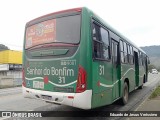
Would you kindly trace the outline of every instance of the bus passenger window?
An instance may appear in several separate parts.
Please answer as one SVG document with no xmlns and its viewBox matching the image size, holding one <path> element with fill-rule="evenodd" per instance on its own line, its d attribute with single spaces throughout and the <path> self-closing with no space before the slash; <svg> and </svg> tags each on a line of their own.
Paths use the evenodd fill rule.
<svg viewBox="0 0 160 120">
<path fill-rule="evenodd" d="M 100 37 L 99 33 L 100 29 L 99 31 L 100 28 L 97 24 L 93 23 L 92 28 L 93 44 L 93 54 L 95 58 L 101 58 L 101 54 L 99 53 L 101 53 L 101 49 L 99 48 L 101 48 L 100 45 Z"/>
<path fill-rule="evenodd" d="M 109 59 L 109 42 L 108 31 L 101 27 L 100 30 L 101 34 L 102 46 L 102 58 L 105 59 Z"/>
<path fill-rule="evenodd" d="M 94 55 L 96 58 L 100 58 L 100 44 L 96 41 L 94 41 Z"/>
<path fill-rule="evenodd" d="M 92 26 L 92 30 L 93 44 L 93 54 L 94 58 L 106 60 L 110 58 L 109 49 L 109 43 L 108 32 L 107 30 L 103 28 L 99 25 L 98 24 L 93 22 Z"/>
<path fill-rule="evenodd" d="M 142 54 L 143 53 L 139 52 L 139 66 L 142 66 Z"/>
<path fill-rule="evenodd" d="M 131 61 L 130 59 L 131 63 L 132 65 L 134 63 L 134 59 L 133 48 L 134 47 L 130 46 L 131 56 Z"/>
<path fill-rule="evenodd" d="M 106 44 L 106 45 L 110 45 L 109 44 L 108 31 L 101 27 L 100 29 L 102 42 Z"/>
<path fill-rule="evenodd" d="M 121 62 L 124 63 L 125 62 L 124 57 L 124 51 L 123 46 L 123 42 L 124 41 L 120 40 L 120 44 L 121 48 L 120 47 L 121 51 Z"/>
<path fill-rule="evenodd" d="M 127 45 L 124 41 L 124 55 L 125 63 L 128 63 L 128 56 L 127 53 L 128 55 L 127 50 Z"/>
<path fill-rule="evenodd" d="M 92 27 L 94 28 L 92 28 L 93 40 L 97 41 L 100 41 L 100 31 L 99 33 L 100 29 L 100 28 L 97 24 L 93 23 Z"/>
</svg>

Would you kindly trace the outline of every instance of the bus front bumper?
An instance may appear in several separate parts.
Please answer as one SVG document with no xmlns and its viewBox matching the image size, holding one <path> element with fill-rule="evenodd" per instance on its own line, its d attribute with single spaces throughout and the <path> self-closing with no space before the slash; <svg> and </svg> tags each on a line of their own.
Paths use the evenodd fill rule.
<svg viewBox="0 0 160 120">
<path fill-rule="evenodd" d="M 28 98 L 39 99 L 43 100 L 47 102 L 58 104 L 61 104 L 71 106 L 78 108 L 85 109 L 91 109 L 91 104 L 92 94 L 92 90 L 87 90 L 81 93 L 68 93 L 56 92 L 52 92 L 48 91 L 38 90 L 27 88 L 23 86 L 22 85 L 23 95 L 24 97 Z"/>
</svg>

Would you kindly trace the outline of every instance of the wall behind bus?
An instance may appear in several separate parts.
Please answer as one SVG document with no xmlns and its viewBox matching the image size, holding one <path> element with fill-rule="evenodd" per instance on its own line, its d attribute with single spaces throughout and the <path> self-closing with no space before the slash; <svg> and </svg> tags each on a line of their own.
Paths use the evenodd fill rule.
<svg viewBox="0 0 160 120">
<path fill-rule="evenodd" d="M 22 72 L 20 71 L 1 71 L 0 74 L 0 88 L 10 87 L 19 86 L 22 84 Z"/>
</svg>

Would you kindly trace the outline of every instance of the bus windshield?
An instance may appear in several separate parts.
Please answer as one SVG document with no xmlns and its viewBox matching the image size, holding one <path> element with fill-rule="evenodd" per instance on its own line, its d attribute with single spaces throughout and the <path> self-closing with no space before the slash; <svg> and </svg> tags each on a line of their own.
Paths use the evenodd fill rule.
<svg viewBox="0 0 160 120">
<path fill-rule="evenodd" d="M 52 19 L 35 24 L 26 28 L 26 35 L 25 40 L 26 38 L 25 47 L 26 49 L 29 48 L 42 44 L 49 43 L 68 43 L 75 44 L 79 43 L 80 39 L 80 23 L 81 19 L 80 15 L 73 15 L 71 16 L 61 17 L 53 19 Z"/>
</svg>

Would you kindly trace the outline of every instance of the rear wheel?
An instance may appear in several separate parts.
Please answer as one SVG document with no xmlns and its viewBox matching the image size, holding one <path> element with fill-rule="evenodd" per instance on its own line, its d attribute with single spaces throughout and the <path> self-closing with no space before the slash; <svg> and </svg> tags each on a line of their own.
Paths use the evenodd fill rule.
<svg viewBox="0 0 160 120">
<path fill-rule="evenodd" d="M 123 95 L 121 101 L 121 102 L 123 105 L 127 104 L 128 100 L 129 93 L 128 90 L 128 85 L 125 81 L 123 88 Z"/>
</svg>

